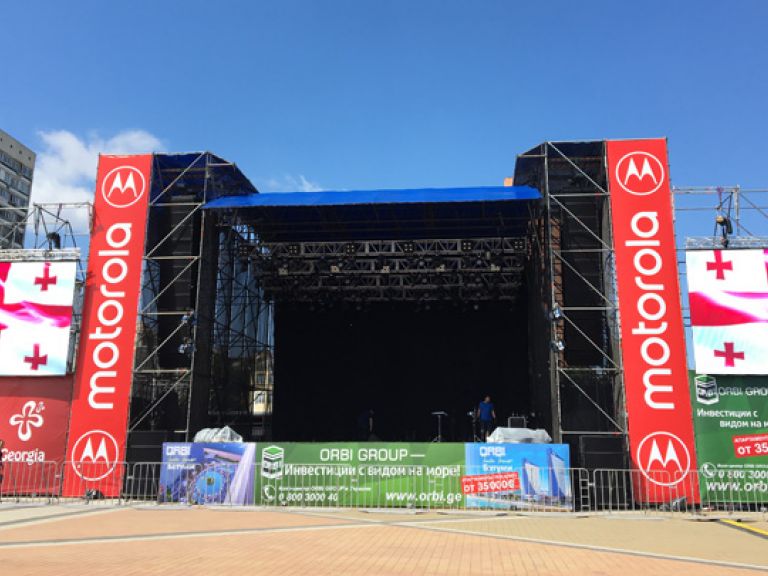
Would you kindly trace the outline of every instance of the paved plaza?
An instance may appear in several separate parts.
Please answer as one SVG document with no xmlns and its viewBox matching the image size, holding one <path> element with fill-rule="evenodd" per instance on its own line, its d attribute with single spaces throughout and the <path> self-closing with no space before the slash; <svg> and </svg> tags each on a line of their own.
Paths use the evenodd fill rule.
<svg viewBox="0 0 768 576">
<path fill-rule="evenodd" d="M 36 506 L 0 505 L 0 573 L 4 576 L 128 575 L 313 574 L 527 574 L 544 575 L 575 574 L 732 575 L 768 570 L 768 524 L 763 517 L 697 520 L 680 518 L 621 515 L 587 516 L 537 516 L 477 513 L 431 513 L 340 511 L 183 508 L 83 506 Z"/>
</svg>

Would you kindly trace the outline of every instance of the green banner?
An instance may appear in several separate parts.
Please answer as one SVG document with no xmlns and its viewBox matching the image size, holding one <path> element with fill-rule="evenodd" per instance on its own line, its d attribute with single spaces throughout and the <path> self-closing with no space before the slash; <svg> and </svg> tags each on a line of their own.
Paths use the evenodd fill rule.
<svg viewBox="0 0 768 576">
<path fill-rule="evenodd" d="M 438 506 L 460 506 L 463 502 L 460 480 L 465 459 L 464 443 L 264 443 L 257 446 L 257 460 L 258 472 L 255 484 L 255 503 L 267 505 L 413 507 Z"/>
<path fill-rule="evenodd" d="M 698 375 L 689 371 L 689 375 L 702 502 L 765 502 L 768 498 L 768 376 Z"/>
</svg>

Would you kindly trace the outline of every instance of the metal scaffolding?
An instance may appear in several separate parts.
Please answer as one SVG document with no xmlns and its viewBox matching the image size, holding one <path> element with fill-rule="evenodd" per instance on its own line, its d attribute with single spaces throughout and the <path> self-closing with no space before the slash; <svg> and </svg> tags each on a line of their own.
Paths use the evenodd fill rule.
<svg viewBox="0 0 768 576">
<path fill-rule="evenodd" d="M 679 236 L 677 249 L 758 248 L 768 246 L 768 189 L 748 189 L 737 186 L 707 186 L 705 187 L 674 187 L 676 229 L 685 233 Z M 708 229 L 712 231 L 710 235 L 702 234 Z"/>
<path fill-rule="evenodd" d="M 219 268 L 220 242 L 215 213 L 201 210 L 206 202 L 219 196 L 252 193 L 255 189 L 235 165 L 207 152 L 193 154 L 155 155 L 153 162 L 153 181 L 149 208 L 137 334 L 129 432 L 155 431 L 167 437 L 190 440 L 198 429 L 207 426 L 211 420 L 222 420 L 213 401 L 216 383 L 225 380 L 226 363 L 218 362 L 215 333 L 231 330 L 231 318 L 222 320 L 217 299 L 217 283 L 232 284 L 234 292 L 238 285 L 231 276 L 222 281 Z M 220 292 L 227 293 L 228 288 L 221 285 Z"/>
<path fill-rule="evenodd" d="M 274 382 L 273 361 L 274 357 L 273 308 L 272 302 L 265 298 L 254 260 L 251 256 L 254 244 L 258 242 L 258 236 L 252 227 L 242 224 L 229 225 L 234 214 L 224 214 L 219 227 L 219 262 L 217 280 L 214 331 L 214 374 L 212 406 L 219 424 L 228 423 L 254 439 L 268 437 L 270 433 Z"/>
<path fill-rule="evenodd" d="M 580 465 L 591 466 L 591 456 L 606 453 L 620 459 L 625 452 L 626 422 L 623 387 L 609 194 L 607 190 L 604 142 L 566 143 L 547 142 L 518 157 L 514 184 L 535 186 L 542 192 L 544 205 L 541 217 L 534 224 L 533 236 L 535 243 L 529 281 L 532 301 L 539 300 L 543 306 L 531 310 L 529 321 L 532 331 L 531 357 L 534 404 L 555 441 L 570 443 Z M 594 447 L 602 442 L 604 447 Z"/>
</svg>

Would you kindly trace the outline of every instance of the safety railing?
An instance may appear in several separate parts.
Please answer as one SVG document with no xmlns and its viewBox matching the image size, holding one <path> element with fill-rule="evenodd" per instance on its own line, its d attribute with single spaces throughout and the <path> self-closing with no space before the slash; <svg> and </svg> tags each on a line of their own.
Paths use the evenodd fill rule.
<svg viewBox="0 0 768 576">
<path fill-rule="evenodd" d="M 692 507 L 690 500 L 680 503 L 687 509 L 704 515 L 743 513 L 758 513 L 768 518 L 768 469 L 745 468 L 739 469 L 727 469 L 709 468 L 705 466 L 699 470 L 690 472 L 677 484 L 679 493 L 677 501 L 681 501 L 684 494 L 697 494 L 698 499 Z"/>
<path fill-rule="evenodd" d="M 44 461 L 4 461 L 0 472 L 0 502 L 51 503 L 57 502 L 61 493 L 62 483 L 62 471 L 59 463 Z"/>
<path fill-rule="evenodd" d="M 132 465 L 125 462 L 109 462 L 101 460 L 89 461 L 65 461 L 60 466 L 60 475 L 62 479 L 60 498 L 60 503 L 75 503 L 86 502 L 90 504 L 122 504 L 124 500 L 124 482 Z"/>
<path fill-rule="evenodd" d="M 48 504 L 55 503 L 186 505 L 423 510 L 504 510 L 526 513 L 558 512 L 724 515 L 752 513 L 768 518 L 768 470 L 699 470 L 683 475 L 665 471 L 649 473 L 636 470 L 524 467 L 509 473 L 469 474 L 463 465 L 331 464 L 295 464 L 241 466 L 234 462 L 176 463 L 38 462 L 4 462 L 0 484 L 0 503 Z"/>
</svg>

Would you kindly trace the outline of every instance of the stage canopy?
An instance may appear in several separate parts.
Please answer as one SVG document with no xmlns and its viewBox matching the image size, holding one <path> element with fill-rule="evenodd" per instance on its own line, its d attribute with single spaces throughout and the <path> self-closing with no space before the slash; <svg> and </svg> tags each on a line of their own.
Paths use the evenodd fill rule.
<svg viewBox="0 0 768 576">
<path fill-rule="evenodd" d="M 237 212 L 237 218 L 240 222 L 254 225 L 266 241 L 311 241 L 342 237 L 346 239 L 384 238 L 504 237 L 525 235 L 528 223 L 541 195 L 536 189 L 526 186 L 508 187 L 437 188 L 415 189 L 274 193 L 259 193 L 240 196 L 222 197 L 207 203 L 203 208 Z"/>
</svg>

